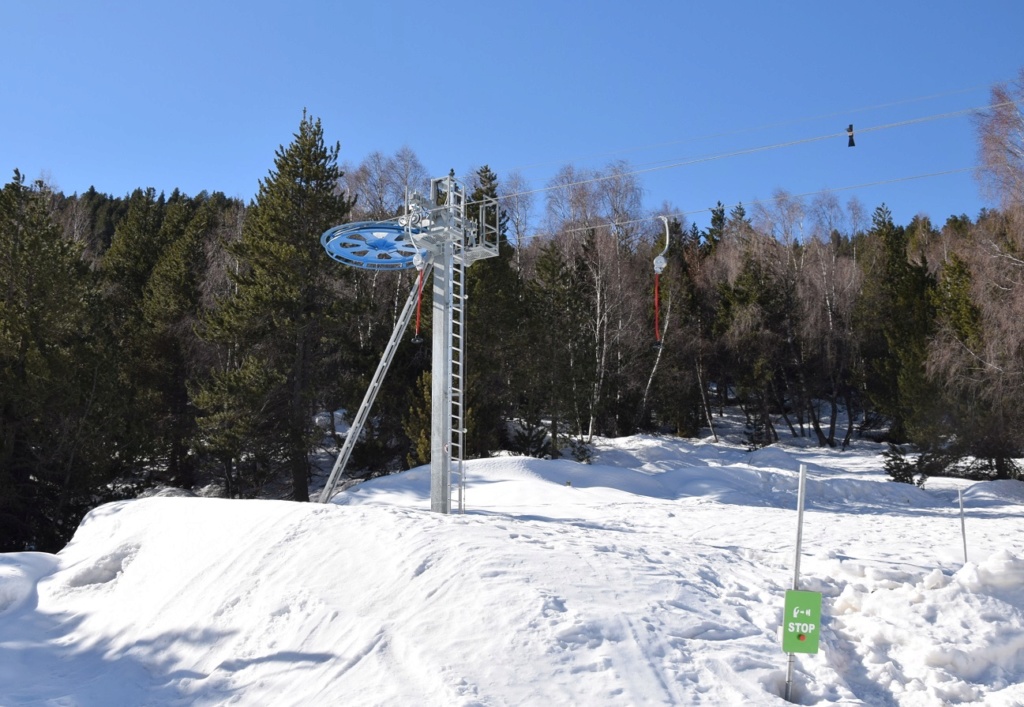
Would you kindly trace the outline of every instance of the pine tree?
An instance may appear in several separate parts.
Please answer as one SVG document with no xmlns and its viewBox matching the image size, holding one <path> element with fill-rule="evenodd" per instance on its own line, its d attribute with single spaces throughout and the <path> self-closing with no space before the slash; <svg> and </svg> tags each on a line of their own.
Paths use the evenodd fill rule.
<svg viewBox="0 0 1024 707">
<path fill-rule="evenodd" d="M 496 214 L 488 212 L 488 218 L 497 219 L 489 225 L 498 229 L 499 256 L 478 261 L 467 270 L 467 337 L 466 350 L 468 374 L 467 416 L 469 420 L 466 451 L 473 456 L 485 455 L 507 443 L 504 422 L 513 405 L 512 379 L 523 348 L 523 288 L 518 274 L 513 267 L 514 252 L 507 239 L 507 216 L 502 209 Z M 498 177 L 486 165 L 477 171 L 477 184 L 469 198 L 466 212 L 470 222 L 478 221 L 482 200 L 498 198 Z"/>
<path fill-rule="evenodd" d="M 103 411 L 108 402 L 108 361 L 102 360 L 97 342 L 92 278 L 81 256 L 81 244 L 67 241 L 49 215 L 50 195 L 40 181 L 29 187 L 16 170 L 13 181 L 0 190 L 0 429 L 0 552 L 30 549 L 56 551 L 67 540 L 91 504 L 110 496 L 104 485 L 109 479 L 111 450 L 103 448 Z"/>
<path fill-rule="evenodd" d="M 578 268 L 566 260 L 557 243 L 553 241 L 543 245 L 535 264 L 535 274 L 527 287 L 527 298 L 530 314 L 527 324 L 527 350 L 535 353 L 523 362 L 521 413 L 529 437 L 544 417 L 550 419 L 550 437 L 547 452 L 557 457 L 560 436 L 566 434 L 562 424 L 570 420 L 576 421 L 573 432 L 581 431 L 581 401 L 589 392 L 589 381 L 581 380 L 580 367 L 585 368 L 590 359 L 583 353 L 586 349 L 585 314 L 580 301 L 583 284 Z"/>
<path fill-rule="evenodd" d="M 403 422 L 403 430 L 410 440 L 410 451 L 407 457 L 406 462 L 410 468 L 430 462 L 432 425 L 431 414 L 431 371 L 424 371 L 416 385 L 415 403 L 411 405 Z"/>
<path fill-rule="evenodd" d="M 1019 477 L 1020 470 L 1015 459 L 1020 457 L 1022 449 L 1019 432 L 1020 410 L 1011 396 L 1007 395 L 1006 372 L 984 360 L 990 349 L 987 341 L 995 332 L 985 330 L 983 312 L 974 301 L 974 276 L 967 261 L 954 252 L 945 263 L 933 295 L 938 330 L 929 347 L 928 370 L 936 384 L 941 384 L 942 402 L 942 418 L 934 425 L 935 437 L 919 441 L 923 452 L 916 465 L 916 471 L 1004 479 Z"/>
<path fill-rule="evenodd" d="M 204 193 L 190 201 L 171 202 L 168 206 L 163 228 L 171 241 L 155 265 L 145 288 L 142 303 L 145 359 L 156 408 L 149 425 L 167 469 L 167 478 L 178 487 L 191 488 L 196 481 L 196 456 L 190 453 L 196 431 L 195 408 L 189 402 L 189 389 L 205 365 L 200 359 L 200 344 L 195 330 L 203 310 L 202 285 L 208 270 L 206 250 L 224 213 L 231 205 L 222 193 L 209 197 Z"/>
<path fill-rule="evenodd" d="M 935 326 L 933 298 L 934 279 L 929 273 L 926 264 L 910 263 L 907 253 L 907 235 L 904 229 L 895 225 L 888 209 L 884 205 L 875 210 L 870 238 L 874 240 L 880 252 L 879 264 L 866 275 L 865 296 L 862 300 L 859 315 L 865 343 L 863 351 L 867 359 L 867 394 L 878 410 L 890 420 L 890 436 L 894 441 L 919 440 L 935 436 L 931 427 L 937 416 L 934 406 L 941 397 L 927 379 L 925 368 L 928 342 Z"/>
<path fill-rule="evenodd" d="M 160 366 L 148 341 L 143 309 L 146 288 L 155 267 L 169 243 L 177 237 L 190 215 L 181 195 L 176 192 L 170 208 L 163 194 L 157 195 L 153 189 L 137 189 L 130 195 L 125 216 L 116 226 L 112 241 L 100 263 L 106 324 L 104 345 L 109 351 L 120 391 L 113 412 L 119 421 L 114 434 L 120 457 L 126 469 L 146 468 L 151 471 L 162 462 L 150 423 L 160 415 L 160 402 L 155 388 Z M 169 210 L 170 218 L 164 221 Z"/>
<path fill-rule="evenodd" d="M 324 379 L 339 374 L 324 365 L 338 319 L 338 303 L 331 293 L 332 279 L 342 272 L 320 247 L 320 234 L 331 226 L 343 222 L 353 203 L 337 187 L 342 173 L 337 163 L 340 145 L 325 146 L 321 123 L 304 114 L 291 145 L 277 149 L 273 171 L 261 182 L 258 194 L 248 212 L 240 242 L 231 249 L 240 261 L 235 293 L 205 324 L 205 337 L 228 348 L 231 362 L 208 383 L 196 400 L 207 412 L 203 427 L 217 426 L 222 439 L 234 439 L 235 448 L 221 447 L 221 454 L 242 455 L 247 446 L 259 446 L 272 470 L 288 470 L 294 500 L 308 501 L 309 454 L 318 435 L 313 420 Z M 250 434 L 257 417 L 267 428 L 267 437 L 258 441 Z"/>
<path fill-rule="evenodd" d="M 709 227 L 705 232 L 705 248 L 710 251 L 714 250 L 716 246 L 720 243 L 725 234 L 726 221 L 725 208 L 721 201 L 718 201 L 715 207 L 711 208 L 711 218 Z"/>
</svg>

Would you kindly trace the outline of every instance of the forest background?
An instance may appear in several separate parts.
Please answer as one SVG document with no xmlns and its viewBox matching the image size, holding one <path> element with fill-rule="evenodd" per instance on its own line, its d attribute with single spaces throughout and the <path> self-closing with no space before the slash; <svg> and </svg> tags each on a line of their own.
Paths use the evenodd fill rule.
<svg viewBox="0 0 1024 707">
<path fill-rule="evenodd" d="M 933 223 L 922 215 L 897 225 L 883 203 L 872 208 L 829 192 L 800 197 L 781 191 L 751 207 L 714 205 L 709 227 L 701 229 L 678 214 L 644 210 L 639 175 L 624 161 L 597 170 L 565 166 L 539 191 L 518 174 L 498 175 L 485 166 L 465 176 L 470 205 L 487 195 L 501 200 L 501 255 L 468 269 L 468 454 L 479 457 L 501 450 L 554 457 L 567 446 L 583 462 L 593 435 L 714 433 L 714 421 L 727 405 L 743 409 L 752 447 L 790 435 L 841 448 L 855 435 L 873 435 L 893 443 L 887 466 L 894 479 L 913 482 L 937 474 L 1016 479 L 1024 448 L 1024 123 L 1024 71 L 1015 83 L 994 87 L 989 108 L 976 114 L 980 178 L 998 207 Z M 60 549 L 90 507 L 163 485 L 239 498 L 276 494 L 307 502 L 315 458 L 337 441 L 330 411 L 356 409 L 416 277 L 415 271 L 371 272 L 341 267 L 322 251 L 320 233 L 344 221 L 391 219 L 402 212 L 407 189 L 425 190 L 430 177 L 411 148 L 370 155 L 354 166 L 340 163 L 340 145 L 326 144 L 320 120 L 304 113 L 291 143 L 281 146 L 250 204 L 220 193 L 162 193 L 140 188 L 121 198 L 90 190 L 72 196 L 15 172 L 0 197 L 0 551 Z M 411 330 L 402 344 L 350 466 L 356 476 L 384 475 L 425 461 L 429 452 L 429 350 L 410 342 Z M 668 219 L 667 267 L 660 278 L 656 331 L 652 261 L 667 245 L 660 214 Z"/>
</svg>

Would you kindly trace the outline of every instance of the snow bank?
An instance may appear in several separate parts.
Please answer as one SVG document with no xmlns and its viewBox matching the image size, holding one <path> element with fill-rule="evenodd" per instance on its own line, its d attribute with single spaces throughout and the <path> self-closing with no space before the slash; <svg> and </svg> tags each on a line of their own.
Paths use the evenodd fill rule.
<svg viewBox="0 0 1024 707">
<path fill-rule="evenodd" d="M 0 704 L 549 705 L 782 704 L 786 659 L 777 640 L 784 595 L 792 581 L 797 468 L 810 465 L 801 586 L 824 594 L 821 651 L 797 657 L 796 701 L 805 705 L 1024 704 L 1024 544 L 1013 482 L 966 485 L 971 564 L 963 564 L 958 507 L 949 489 L 928 490 L 886 482 L 874 446 L 843 455 L 815 449 L 770 448 L 750 454 L 737 447 L 650 437 L 601 442 L 593 465 L 519 458 L 480 460 L 467 464 L 467 514 L 446 516 L 429 513 L 429 471 L 423 468 L 354 486 L 326 505 L 161 496 L 103 506 L 86 517 L 70 545 L 56 556 L 34 553 L 0 554 Z"/>
</svg>

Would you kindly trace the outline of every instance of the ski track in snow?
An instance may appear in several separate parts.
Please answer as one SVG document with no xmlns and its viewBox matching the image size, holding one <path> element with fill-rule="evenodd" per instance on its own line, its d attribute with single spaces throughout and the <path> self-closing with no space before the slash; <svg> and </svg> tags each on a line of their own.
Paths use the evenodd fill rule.
<svg viewBox="0 0 1024 707">
<path fill-rule="evenodd" d="M 594 465 L 506 457 L 468 462 L 467 514 L 445 516 L 429 512 L 429 470 L 422 468 L 349 488 L 328 505 L 187 498 L 151 498 L 100 506 L 84 520 L 73 541 L 58 554 L 0 554 L 0 705 L 537 705 L 781 705 L 787 664 L 778 637 L 784 595 L 792 582 L 799 463 L 809 465 L 800 587 L 824 595 L 820 653 L 796 656 L 796 703 L 812 705 L 1024 705 L 1024 537 L 1020 514 L 1024 484 L 931 479 L 925 489 L 885 482 L 879 446 L 860 442 L 850 453 L 779 444 L 750 453 L 735 445 L 642 436 L 600 442 Z M 964 490 L 970 562 L 964 564 L 956 488 Z"/>
</svg>

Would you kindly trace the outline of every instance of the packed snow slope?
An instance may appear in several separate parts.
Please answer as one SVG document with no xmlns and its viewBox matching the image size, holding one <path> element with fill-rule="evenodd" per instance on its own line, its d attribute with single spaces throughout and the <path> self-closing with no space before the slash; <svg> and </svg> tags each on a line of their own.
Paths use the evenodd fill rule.
<svg viewBox="0 0 1024 707">
<path fill-rule="evenodd" d="M 750 452 L 737 445 L 645 436 L 600 442 L 594 464 L 507 457 L 469 462 L 465 515 L 429 512 L 429 473 L 426 467 L 352 487 L 326 505 L 161 496 L 102 506 L 86 517 L 71 543 L 58 554 L 0 554 L 0 705 L 582 705 L 782 705 L 787 658 L 778 639 L 784 596 L 793 579 L 798 467 L 809 467 L 801 587 L 824 595 L 820 652 L 795 658 L 794 701 L 806 705 L 1024 705 L 1024 483 L 932 480 L 923 488 L 886 482 L 879 446 L 864 444 L 846 452 L 783 445 Z M 969 563 L 964 563 L 957 486 L 963 490 Z"/>
</svg>

